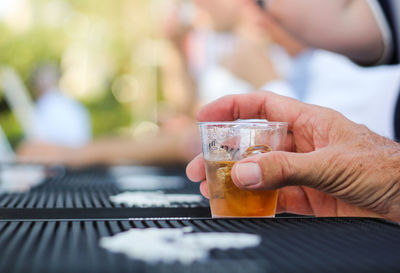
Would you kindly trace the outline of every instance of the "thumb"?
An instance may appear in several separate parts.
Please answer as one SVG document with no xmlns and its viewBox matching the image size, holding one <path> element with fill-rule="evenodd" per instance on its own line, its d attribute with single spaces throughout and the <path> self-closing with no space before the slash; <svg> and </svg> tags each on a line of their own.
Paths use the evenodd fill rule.
<svg viewBox="0 0 400 273">
<path fill-rule="evenodd" d="M 312 187 L 314 183 L 313 178 L 318 178 L 319 176 L 318 172 L 321 168 L 318 167 L 321 161 L 318 157 L 317 152 L 303 153 L 294 153 L 279 151 L 273 151 L 275 152 L 266 153 L 244 159 L 239 161 L 233 166 L 231 174 L 233 182 L 240 188 L 255 190 L 269 190 L 279 188 L 290 185 L 303 185 Z"/>
</svg>

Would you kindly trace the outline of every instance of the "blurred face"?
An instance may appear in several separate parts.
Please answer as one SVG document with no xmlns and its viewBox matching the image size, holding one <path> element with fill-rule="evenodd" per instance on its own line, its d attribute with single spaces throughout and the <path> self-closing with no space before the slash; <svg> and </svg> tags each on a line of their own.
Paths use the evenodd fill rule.
<svg viewBox="0 0 400 273">
<path fill-rule="evenodd" d="M 38 68 L 37 69 L 34 74 L 33 79 L 33 88 L 37 96 L 39 96 L 44 93 L 51 90 L 52 89 L 57 87 L 60 75 L 59 74 L 58 68 L 54 65 L 50 64 L 45 64 Z"/>
<path fill-rule="evenodd" d="M 195 0 L 195 1 L 199 8 L 203 9 L 205 11 L 209 14 L 212 24 L 216 31 L 231 31 L 237 24 L 240 19 L 240 13 L 243 6 L 242 0 Z"/>
</svg>

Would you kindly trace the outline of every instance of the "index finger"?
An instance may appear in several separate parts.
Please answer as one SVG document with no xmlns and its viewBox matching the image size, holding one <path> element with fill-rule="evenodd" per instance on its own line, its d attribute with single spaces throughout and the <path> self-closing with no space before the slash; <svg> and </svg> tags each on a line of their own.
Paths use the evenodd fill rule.
<svg viewBox="0 0 400 273">
<path fill-rule="evenodd" d="M 246 94 L 226 96 L 206 105 L 200 109 L 197 115 L 198 121 L 232 121 L 238 119 L 266 119 L 270 121 L 277 121 L 288 122 L 289 126 L 289 129 L 291 129 L 295 121 L 307 105 L 299 101 L 270 92 L 261 91 Z"/>
<path fill-rule="evenodd" d="M 198 182 L 202 181 L 206 179 L 205 169 L 203 156 L 204 155 L 200 154 L 197 156 L 187 165 L 186 170 L 187 177 L 192 181 L 194 182 Z"/>
</svg>

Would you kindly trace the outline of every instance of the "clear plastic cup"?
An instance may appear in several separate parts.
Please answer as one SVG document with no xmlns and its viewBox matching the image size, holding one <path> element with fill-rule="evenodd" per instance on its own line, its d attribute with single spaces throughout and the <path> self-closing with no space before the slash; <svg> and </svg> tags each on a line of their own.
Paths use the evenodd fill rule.
<svg viewBox="0 0 400 273">
<path fill-rule="evenodd" d="M 231 122 L 199 122 L 201 134 L 203 151 L 210 197 L 210 202 L 212 217 L 274 217 L 276 209 L 278 190 L 260 191 L 254 191 L 240 189 L 234 184 L 231 178 L 231 169 L 235 162 L 247 157 L 262 153 L 279 150 L 284 150 L 284 145 L 287 134 L 288 123 L 282 122 L 269 122 L 265 120 L 240 120 Z"/>
</svg>

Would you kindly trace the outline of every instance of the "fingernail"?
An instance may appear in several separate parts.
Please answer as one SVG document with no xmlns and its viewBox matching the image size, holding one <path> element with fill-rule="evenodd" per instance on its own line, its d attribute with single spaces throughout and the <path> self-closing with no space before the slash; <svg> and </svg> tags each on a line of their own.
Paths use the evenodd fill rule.
<svg viewBox="0 0 400 273">
<path fill-rule="evenodd" d="M 261 170 L 258 164 L 256 163 L 240 163 L 242 164 L 237 164 L 236 169 L 236 176 L 240 183 L 244 186 L 251 186 L 257 184 L 262 181 L 261 180 Z"/>
</svg>

